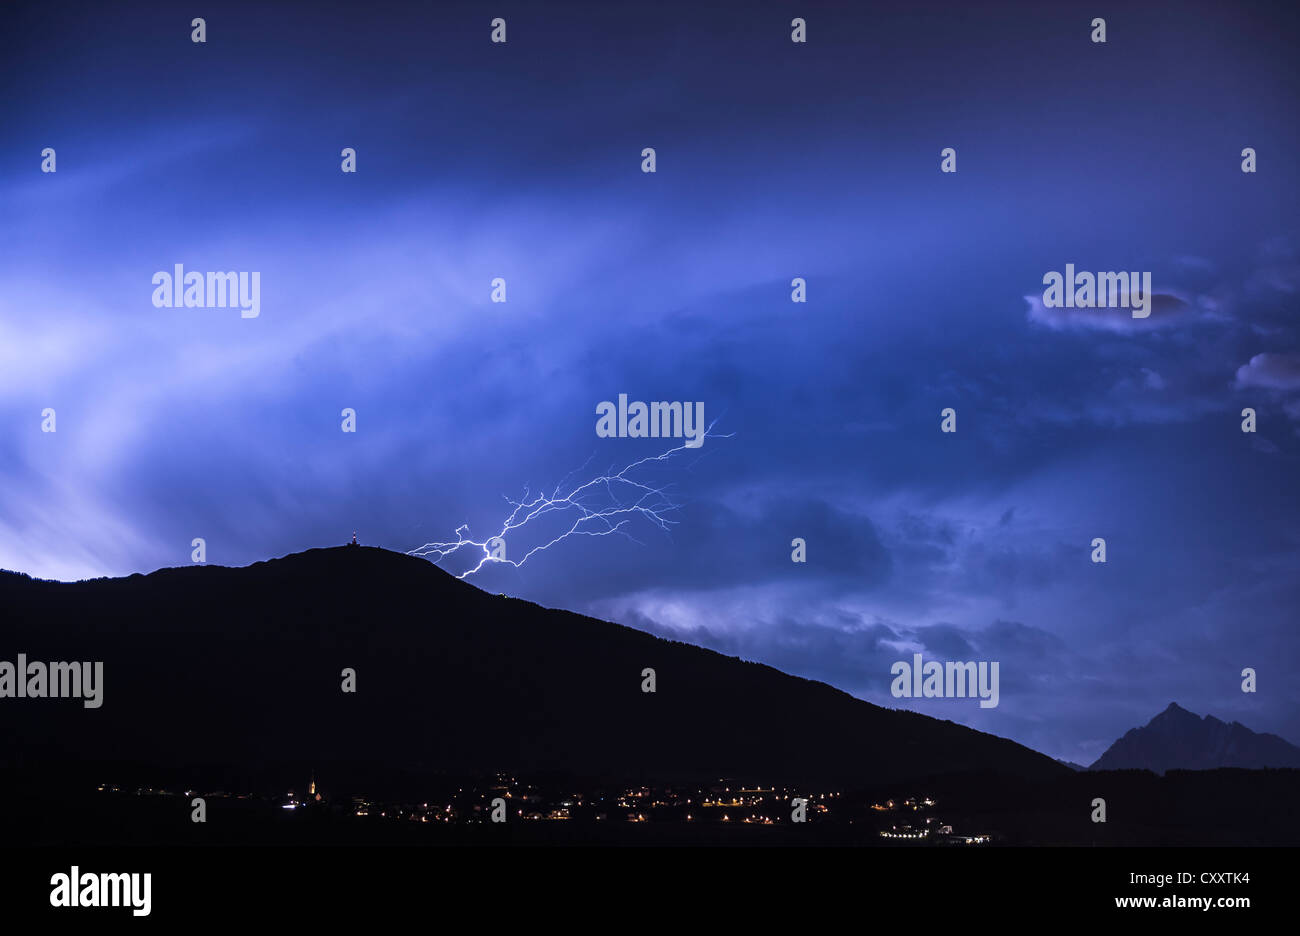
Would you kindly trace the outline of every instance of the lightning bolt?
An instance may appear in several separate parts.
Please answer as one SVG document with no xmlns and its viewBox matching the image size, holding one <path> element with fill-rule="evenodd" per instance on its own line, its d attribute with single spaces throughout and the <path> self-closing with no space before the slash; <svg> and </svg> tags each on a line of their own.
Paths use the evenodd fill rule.
<svg viewBox="0 0 1300 936">
<path fill-rule="evenodd" d="M 519 568 L 535 555 L 572 536 L 604 536 L 618 533 L 639 543 L 623 528 L 639 516 L 666 532 L 679 522 L 669 516 L 681 506 L 671 497 L 669 486 L 658 487 L 632 477 L 636 472 L 654 463 L 664 463 L 690 448 L 684 443 L 657 455 L 636 460 L 619 470 L 592 478 L 562 494 L 566 481 L 586 468 L 591 459 L 560 482 L 549 496 L 542 494 L 533 495 L 526 489 L 520 501 L 505 499 L 512 509 L 496 535 L 483 541 L 470 539 L 468 524 L 457 527 L 455 541 L 428 543 L 408 551 L 408 555 L 429 558 L 436 564 L 466 549 L 480 551 L 477 563 L 456 577 L 462 580 L 478 572 L 489 563 L 505 563 Z M 517 560 L 493 555 L 496 544 L 505 542 L 506 537 L 552 514 L 571 517 L 569 527 L 548 541 L 534 546 Z M 733 434 L 718 435 L 713 432 L 716 421 L 708 425 L 700 443 L 709 438 L 730 438 Z"/>
</svg>

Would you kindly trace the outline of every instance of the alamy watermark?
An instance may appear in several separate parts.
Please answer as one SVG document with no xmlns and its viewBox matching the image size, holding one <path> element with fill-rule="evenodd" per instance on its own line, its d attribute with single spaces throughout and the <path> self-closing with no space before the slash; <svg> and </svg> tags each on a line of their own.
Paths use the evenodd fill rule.
<svg viewBox="0 0 1300 936">
<path fill-rule="evenodd" d="M 1046 287 L 1041 300 L 1045 308 L 1132 308 L 1132 318 L 1148 318 L 1151 310 L 1151 272 L 1100 272 L 1096 274 L 1089 272 L 1076 272 L 1073 263 L 1066 265 L 1064 274 L 1053 271 L 1044 275 L 1042 282 Z"/>
<path fill-rule="evenodd" d="M 151 281 L 157 288 L 153 291 L 152 302 L 155 308 L 240 308 L 242 318 L 256 318 L 260 313 L 260 272 L 185 272 L 182 264 L 174 264 L 174 272 L 159 271 L 154 274 Z"/>
<path fill-rule="evenodd" d="M 151 873 L 82 873 L 78 865 L 73 865 L 68 873 L 56 873 L 51 878 L 50 905 L 57 908 L 96 908 L 129 907 L 136 917 L 148 916 L 151 911 Z"/>
<path fill-rule="evenodd" d="M 999 662 L 953 662 L 941 663 L 937 661 L 922 662 L 922 654 L 915 653 L 911 664 L 905 661 L 895 662 L 889 672 L 896 677 L 891 685 L 891 694 L 896 698 L 980 698 L 980 708 L 996 708 L 999 701 Z"/>
<path fill-rule="evenodd" d="M 52 662 L 28 661 L 25 653 L 18 653 L 16 664 L 0 659 L 0 699 L 13 698 L 82 698 L 84 708 L 98 709 L 103 704 L 103 662 Z"/>
<path fill-rule="evenodd" d="M 619 393 L 617 406 L 612 401 L 603 401 L 596 406 L 596 414 L 600 417 L 596 424 L 596 434 L 601 438 L 686 438 L 685 448 L 697 448 L 702 446 L 707 429 L 704 420 L 704 402 L 628 402 L 627 394 Z"/>
</svg>

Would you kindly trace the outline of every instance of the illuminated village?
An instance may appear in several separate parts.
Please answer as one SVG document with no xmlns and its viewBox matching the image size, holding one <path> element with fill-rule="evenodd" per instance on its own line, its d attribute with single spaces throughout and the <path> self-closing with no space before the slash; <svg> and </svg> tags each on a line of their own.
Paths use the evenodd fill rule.
<svg viewBox="0 0 1300 936">
<path fill-rule="evenodd" d="M 938 803 L 927 795 L 880 800 L 838 791 L 810 791 L 775 785 L 737 784 L 723 779 L 712 785 L 647 786 L 585 790 L 550 787 L 500 772 L 490 778 L 446 789 L 420 802 L 378 799 L 359 794 L 334 798 L 318 787 L 314 774 L 301 790 L 292 789 L 279 796 L 259 796 L 247 793 L 180 791 L 146 787 L 130 789 L 110 784 L 99 785 L 99 792 L 116 796 L 202 798 L 207 801 L 235 801 L 249 808 L 273 809 L 303 822 L 312 817 L 363 823 L 410 823 L 461 826 L 493 823 L 494 812 L 508 823 L 643 823 L 665 825 L 792 826 L 802 798 L 802 822 L 857 827 L 883 845 L 979 845 L 996 840 L 991 833 L 958 831 L 935 812 Z"/>
</svg>

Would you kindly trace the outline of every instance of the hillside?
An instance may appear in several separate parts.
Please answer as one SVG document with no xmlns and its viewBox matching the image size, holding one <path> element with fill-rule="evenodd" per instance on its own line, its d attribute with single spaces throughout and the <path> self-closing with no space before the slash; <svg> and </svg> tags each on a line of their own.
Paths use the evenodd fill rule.
<svg viewBox="0 0 1300 936">
<path fill-rule="evenodd" d="M 210 784 L 216 779 L 234 789 L 299 777 L 311 766 L 342 784 L 415 788 L 429 773 L 501 769 L 606 778 L 705 779 L 725 776 L 864 786 L 959 771 L 990 771 L 1029 779 L 1057 777 L 1068 769 L 1016 743 L 926 716 L 874 706 L 826 685 L 611 623 L 484 592 L 419 559 L 372 547 L 316 549 L 243 568 L 196 566 L 76 583 L 50 583 L 8 573 L 0 575 L 0 606 L 5 609 L 0 660 L 104 660 L 104 704 L 97 710 L 66 700 L 3 699 L 10 739 L 0 752 L 0 766 L 147 771 L 164 768 Z M 343 668 L 356 670 L 357 692 L 340 691 Z M 656 670 L 657 692 L 640 691 L 644 667 Z"/>
</svg>

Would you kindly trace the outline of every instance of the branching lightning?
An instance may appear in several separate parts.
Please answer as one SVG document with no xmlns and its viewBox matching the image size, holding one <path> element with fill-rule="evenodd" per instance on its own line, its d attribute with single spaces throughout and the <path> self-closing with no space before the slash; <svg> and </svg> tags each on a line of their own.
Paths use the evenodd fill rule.
<svg viewBox="0 0 1300 936">
<path fill-rule="evenodd" d="M 698 450 L 683 444 L 657 455 L 639 459 L 614 472 L 594 477 L 562 494 L 566 481 L 586 468 L 591 459 L 560 482 L 549 496 L 542 494 L 533 496 L 527 489 L 519 502 L 505 498 L 512 509 L 496 535 L 481 542 L 470 538 L 468 524 L 456 528 L 456 541 L 427 543 L 406 554 L 429 558 L 436 564 L 466 549 L 478 551 L 477 563 L 456 577 L 463 579 L 476 573 L 489 563 L 506 563 L 518 568 L 525 564 L 531 557 L 572 536 L 603 536 L 618 534 L 637 541 L 624 528 L 639 516 L 665 532 L 678 523 L 669 516 L 681 506 L 671 497 L 670 486 L 656 486 L 632 477 L 637 471 L 654 463 L 666 462 L 683 452 Z M 548 541 L 534 546 L 518 559 L 507 558 L 503 545 L 513 534 L 549 515 L 570 516 L 570 526 Z M 708 426 L 700 442 L 712 438 L 730 438 L 731 434 L 717 435 L 712 432 L 716 421 Z"/>
</svg>

